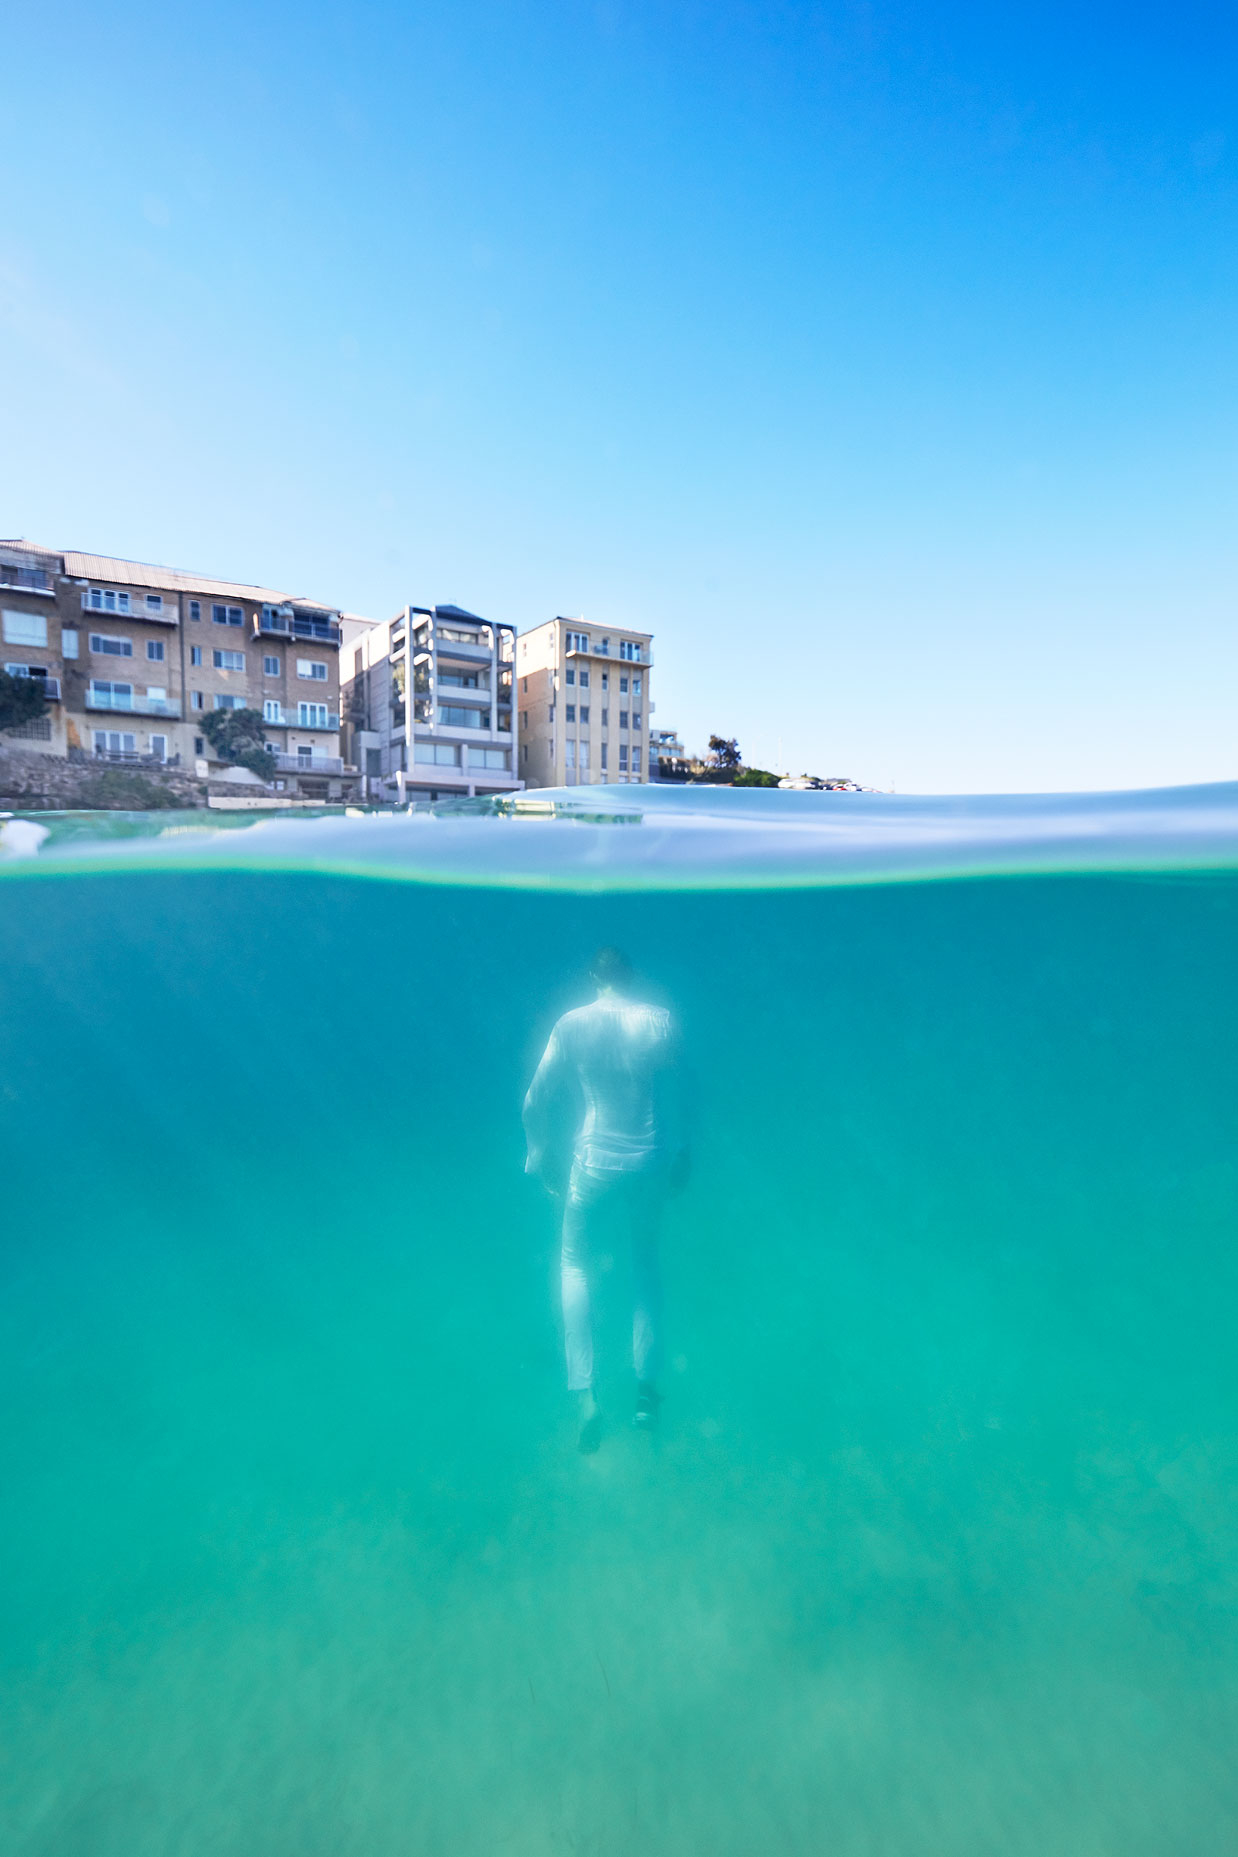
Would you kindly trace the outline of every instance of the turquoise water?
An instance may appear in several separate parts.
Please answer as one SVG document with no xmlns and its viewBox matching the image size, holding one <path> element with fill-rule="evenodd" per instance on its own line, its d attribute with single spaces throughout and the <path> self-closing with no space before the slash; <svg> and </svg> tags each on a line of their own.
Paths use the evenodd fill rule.
<svg viewBox="0 0 1238 1857">
<path fill-rule="evenodd" d="M 917 803 L 818 796 L 590 796 L 625 819 L 322 819 L 156 837 L 167 822 L 39 820 L 51 837 L 16 839 L 0 885 L 0 1110 L 4 1149 L 0 1849 L 27 1857 L 299 1857 L 648 1852 L 673 1857 L 1227 1853 L 1238 1839 L 1238 1398 L 1235 1391 L 1237 793 L 1221 789 L 1090 802 Z M 696 1171 L 668 1218 L 666 1424 L 654 1441 L 627 1428 L 622 1273 L 609 1280 L 600 1390 L 610 1427 L 596 1459 L 577 1455 L 555 1324 L 553 1208 L 523 1174 L 519 1100 L 554 1017 L 588 995 L 583 970 L 599 942 L 620 944 L 682 1021 L 697 1108 Z"/>
</svg>

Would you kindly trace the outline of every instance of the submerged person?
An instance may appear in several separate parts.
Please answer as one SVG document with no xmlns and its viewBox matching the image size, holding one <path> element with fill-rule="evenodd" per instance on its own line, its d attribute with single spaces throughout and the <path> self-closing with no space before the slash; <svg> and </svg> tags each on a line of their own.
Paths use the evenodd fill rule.
<svg viewBox="0 0 1238 1857">
<path fill-rule="evenodd" d="M 579 1449 L 593 1453 L 601 1441 L 602 1422 L 595 1391 L 589 1277 L 601 1257 L 619 1241 L 629 1245 L 633 1277 L 633 1361 L 637 1384 L 634 1423 L 645 1430 L 655 1426 L 660 1405 L 661 1297 L 659 1230 L 663 1202 L 687 1178 L 688 1154 L 675 1028 L 669 1011 L 634 998 L 631 966 L 617 949 L 601 949 L 590 970 L 598 995 L 592 1003 L 564 1014 L 555 1026 L 524 1101 L 524 1120 L 528 1144 L 527 1172 L 541 1178 L 548 1191 L 562 1199 L 561 1286 L 568 1387 L 580 1401 Z"/>
</svg>

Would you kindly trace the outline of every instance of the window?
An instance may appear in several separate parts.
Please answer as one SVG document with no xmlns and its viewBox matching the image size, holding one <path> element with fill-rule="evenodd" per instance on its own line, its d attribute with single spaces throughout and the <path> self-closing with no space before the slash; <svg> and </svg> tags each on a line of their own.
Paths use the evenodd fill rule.
<svg viewBox="0 0 1238 1857">
<path fill-rule="evenodd" d="M 629 725 L 629 712 L 621 709 L 618 713 L 618 719 L 619 727 L 626 730 Z"/>
<path fill-rule="evenodd" d="M 632 696 L 640 696 L 642 693 L 642 677 L 639 673 L 632 676 Z"/>
<path fill-rule="evenodd" d="M 600 748 L 600 765 L 602 771 L 606 771 L 608 764 L 608 743 L 602 742 Z"/>
<path fill-rule="evenodd" d="M 157 614 L 162 613 L 163 605 L 163 597 L 158 594 L 146 594 L 145 599 L 145 606 L 148 612 Z"/>
<path fill-rule="evenodd" d="M 212 618 L 214 623 L 224 625 L 241 626 L 243 622 L 243 612 L 240 607 L 221 604 L 212 604 Z"/>
<path fill-rule="evenodd" d="M 475 728 L 488 727 L 487 712 L 472 708 L 446 705 L 440 705 L 438 711 L 438 723 L 451 727 Z"/>
<path fill-rule="evenodd" d="M 566 704 L 566 722 L 573 723 L 576 719 L 576 706 L 573 704 Z"/>
<path fill-rule="evenodd" d="M 196 666 L 201 666 L 203 660 L 202 655 L 202 648 L 197 646 L 192 646 L 190 649 L 191 665 Z"/>
<path fill-rule="evenodd" d="M 609 724 L 609 713 L 608 708 L 603 708 L 600 713 L 601 725 L 606 728 Z"/>
<path fill-rule="evenodd" d="M 129 593 L 107 589 L 90 588 L 82 593 L 82 607 L 91 610 L 124 613 L 129 613 L 131 609 Z"/>
<path fill-rule="evenodd" d="M 610 647 L 610 642 L 609 637 L 604 637 L 598 643 L 597 650 L 600 655 L 609 655 Z M 605 682 L 605 673 L 603 673 L 603 678 Z"/>
<path fill-rule="evenodd" d="M 522 731 L 527 729 L 528 723 L 528 712 L 524 710 L 519 711 L 520 727 Z"/>
<path fill-rule="evenodd" d="M 628 750 L 626 744 L 621 743 L 619 746 L 619 768 L 621 772 L 626 772 L 628 763 Z"/>
<path fill-rule="evenodd" d="M 565 671 L 565 682 L 569 685 L 574 685 L 576 680 L 576 671 L 574 666 L 568 666 Z"/>
<path fill-rule="evenodd" d="M 553 703 L 548 706 L 548 720 L 549 724 L 553 725 L 555 718 L 555 706 Z"/>
<path fill-rule="evenodd" d="M 132 707 L 133 687 L 131 683 L 106 680 L 92 679 L 89 691 L 89 699 L 95 706 L 127 709 Z"/>
<path fill-rule="evenodd" d="M 590 706 L 586 705 L 581 705 L 579 711 L 579 720 L 582 725 L 588 725 L 590 720 Z"/>
<path fill-rule="evenodd" d="M 639 642 L 623 640 L 619 645 L 619 655 L 621 659 L 637 662 L 641 662 L 642 654 L 642 648 Z"/>
<path fill-rule="evenodd" d="M 167 755 L 167 736 L 163 734 L 152 734 L 149 738 L 149 750 L 152 756 L 161 761 L 166 761 Z"/>
<path fill-rule="evenodd" d="M 575 741 L 570 738 L 566 741 L 565 748 L 565 767 L 571 769 L 575 768 L 576 745 Z"/>
<path fill-rule="evenodd" d="M 194 691 L 191 695 L 191 708 L 200 712 L 204 707 L 204 697 L 202 692 L 198 691 Z"/>
<path fill-rule="evenodd" d="M 522 694 L 527 694 L 527 677 L 523 677 L 521 681 Z"/>
<path fill-rule="evenodd" d="M 216 694 L 213 699 L 213 706 L 215 710 L 236 710 L 246 707 L 245 697 L 238 694 Z"/>
<path fill-rule="evenodd" d="M 589 635 L 569 630 L 566 634 L 566 648 L 568 652 L 576 651 L 583 652 L 589 652 Z"/>
<path fill-rule="evenodd" d="M 603 691 L 608 690 L 609 686 L 609 675 L 608 671 L 604 670 L 601 674 L 601 684 Z"/>
<path fill-rule="evenodd" d="M 165 705 L 167 700 L 167 691 L 165 686 L 146 686 L 146 697 L 151 704 Z"/>
<path fill-rule="evenodd" d="M 46 570 L 11 564 L 0 564 L 0 584 L 41 591 L 51 591 L 50 578 Z"/>
<path fill-rule="evenodd" d="M 508 753 L 505 749 L 469 747 L 468 758 L 470 768 L 482 768 L 500 770 L 507 770 L 509 766 Z"/>
<path fill-rule="evenodd" d="M 189 603 L 189 616 L 191 621 L 200 621 L 201 617 L 201 602 L 197 600 L 191 600 Z"/>
<path fill-rule="evenodd" d="M 89 647 L 92 654 L 122 657 L 133 657 L 132 640 L 120 636 L 92 633 L 89 637 Z"/>
<path fill-rule="evenodd" d="M 627 694 L 629 690 L 629 679 L 627 675 L 621 675 L 619 679 L 619 686 L 620 694 Z"/>
<path fill-rule="evenodd" d="M 329 726 L 327 705 L 318 703 L 300 702 L 298 706 L 298 725 L 307 728 L 325 728 Z"/>
<path fill-rule="evenodd" d="M 204 751 L 205 744 L 203 736 L 194 736 L 194 754 L 201 755 Z"/>
<path fill-rule="evenodd" d="M 39 646 L 45 647 L 47 643 L 47 623 L 45 614 L 30 614 L 6 609 L 3 613 L 3 630 L 4 642 L 11 644 Z"/>
<path fill-rule="evenodd" d="M 282 617 L 287 618 L 291 615 L 282 615 L 278 606 L 264 602 L 262 609 L 262 620 L 265 625 L 270 625 L 277 622 Z"/>
<path fill-rule="evenodd" d="M 555 763 L 556 755 L 556 750 L 554 738 L 552 737 L 549 743 L 549 753 L 548 757 L 551 764 Z"/>
<path fill-rule="evenodd" d="M 296 749 L 297 759 L 307 762 L 311 761 L 313 756 L 313 746 L 309 744 L 298 744 Z"/>
<path fill-rule="evenodd" d="M 265 699 L 263 703 L 263 716 L 264 722 L 275 724 L 282 724 L 282 708 L 279 700 Z"/>
<path fill-rule="evenodd" d="M 590 763 L 590 745 L 588 740 L 582 739 L 579 743 L 578 752 L 579 765 L 582 771 L 588 771 Z"/>
<path fill-rule="evenodd" d="M 641 750 L 639 746 L 634 746 L 632 750 L 631 759 L 631 771 L 635 774 L 639 774 L 641 770 Z"/>
<path fill-rule="evenodd" d="M 521 754 L 522 760 L 527 764 L 528 756 L 528 744 L 526 743 L 522 745 Z"/>
<path fill-rule="evenodd" d="M 328 676 L 328 667 L 326 661 L 301 659 L 297 658 L 297 678 L 319 681 L 326 681 Z"/>
<path fill-rule="evenodd" d="M 588 669 L 582 668 L 579 675 L 579 682 L 581 687 L 588 687 L 590 682 L 590 674 Z"/>
<path fill-rule="evenodd" d="M 134 734 L 126 732 L 106 730 L 94 730 L 93 736 L 95 754 L 104 755 L 109 753 L 132 754 L 136 752 L 136 738 Z"/>
<path fill-rule="evenodd" d="M 61 640 L 61 646 L 62 656 L 66 659 L 77 660 L 79 653 L 79 647 L 78 632 L 76 628 L 62 627 Z"/>
<path fill-rule="evenodd" d="M 146 644 L 146 656 L 148 661 L 161 663 L 165 661 L 165 645 L 163 640 L 148 640 Z"/>
<path fill-rule="evenodd" d="M 215 669 L 230 671 L 243 671 L 245 667 L 245 652 L 217 649 L 213 653 L 213 665 Z"/>
<path fill-rule="evenodd" d="M 416 741 L 413 759 L 418 763 L 451 766 L 460 766 L 460 748 L 456 744 Z M 471 756 L 477 751 L 471 751 Z"/>
<path fill-rule="evenodd" d="M 263 672 L 265 676 L 277 677 L 280 673 L 280 661 L 278 656 L 272 655 L 264 655 L 263 662 Z"/>
<path fill-rule="evenodd" d="M 642 711 L 632 711 L 632 726 L 633 730 L 638 731 L 642 728 Z"/>
</svg>

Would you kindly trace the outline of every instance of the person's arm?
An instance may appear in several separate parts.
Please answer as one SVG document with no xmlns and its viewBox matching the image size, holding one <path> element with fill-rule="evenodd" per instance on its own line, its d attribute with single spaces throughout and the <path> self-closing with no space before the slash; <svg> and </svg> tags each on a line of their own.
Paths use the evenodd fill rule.
<svg viewBox="0 0 1238 1857">
<path fill-rule="evenodd" d="M 562 1113 L 562 1101 L 571 1076 L 557 1027 L 552 1033 L 525 1097 L 522 1111 L 527 1144 L 526 1173 L 542 1179 L 549 1191 L 556 1191 L 556 1167 L 551 1156 L 557 1108 Z"/>
<path fill-rule="evenodd" d="M 678 1028 L 671 1022 L 665 1059 L 660 1078 L 662 1136 L 668 1160 L 668 1182 L 671 1191 L 677 1193 L 687 1185 L 691 1167 L 691 1111 L 688 1085 Z"/>
</svg>

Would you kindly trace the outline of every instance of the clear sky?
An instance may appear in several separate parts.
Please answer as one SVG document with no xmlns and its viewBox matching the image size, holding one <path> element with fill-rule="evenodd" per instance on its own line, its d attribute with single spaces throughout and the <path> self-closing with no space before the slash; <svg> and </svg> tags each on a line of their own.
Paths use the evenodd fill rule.
<svg viewBox="0 0 1238 1857">
<path fill-rule="evenodd" d="M 169 563 L 304 593 L 374 616 L 448 599 L 525 627 L 559 612 L 655 632 L 657 721 L 699 747 L 711 730 L 739 736 L 746 759 L 912 791 L 1098 787 L 1231 778 L 1238 772 L 1235 501 L 1238 488 L 1238 16 L 1220 6 L 735 0 L 444 0 L 439 4 L 80 6 L 50 3 L 9 12 L 0 134 L 1 533 Z"/>
</svg>

